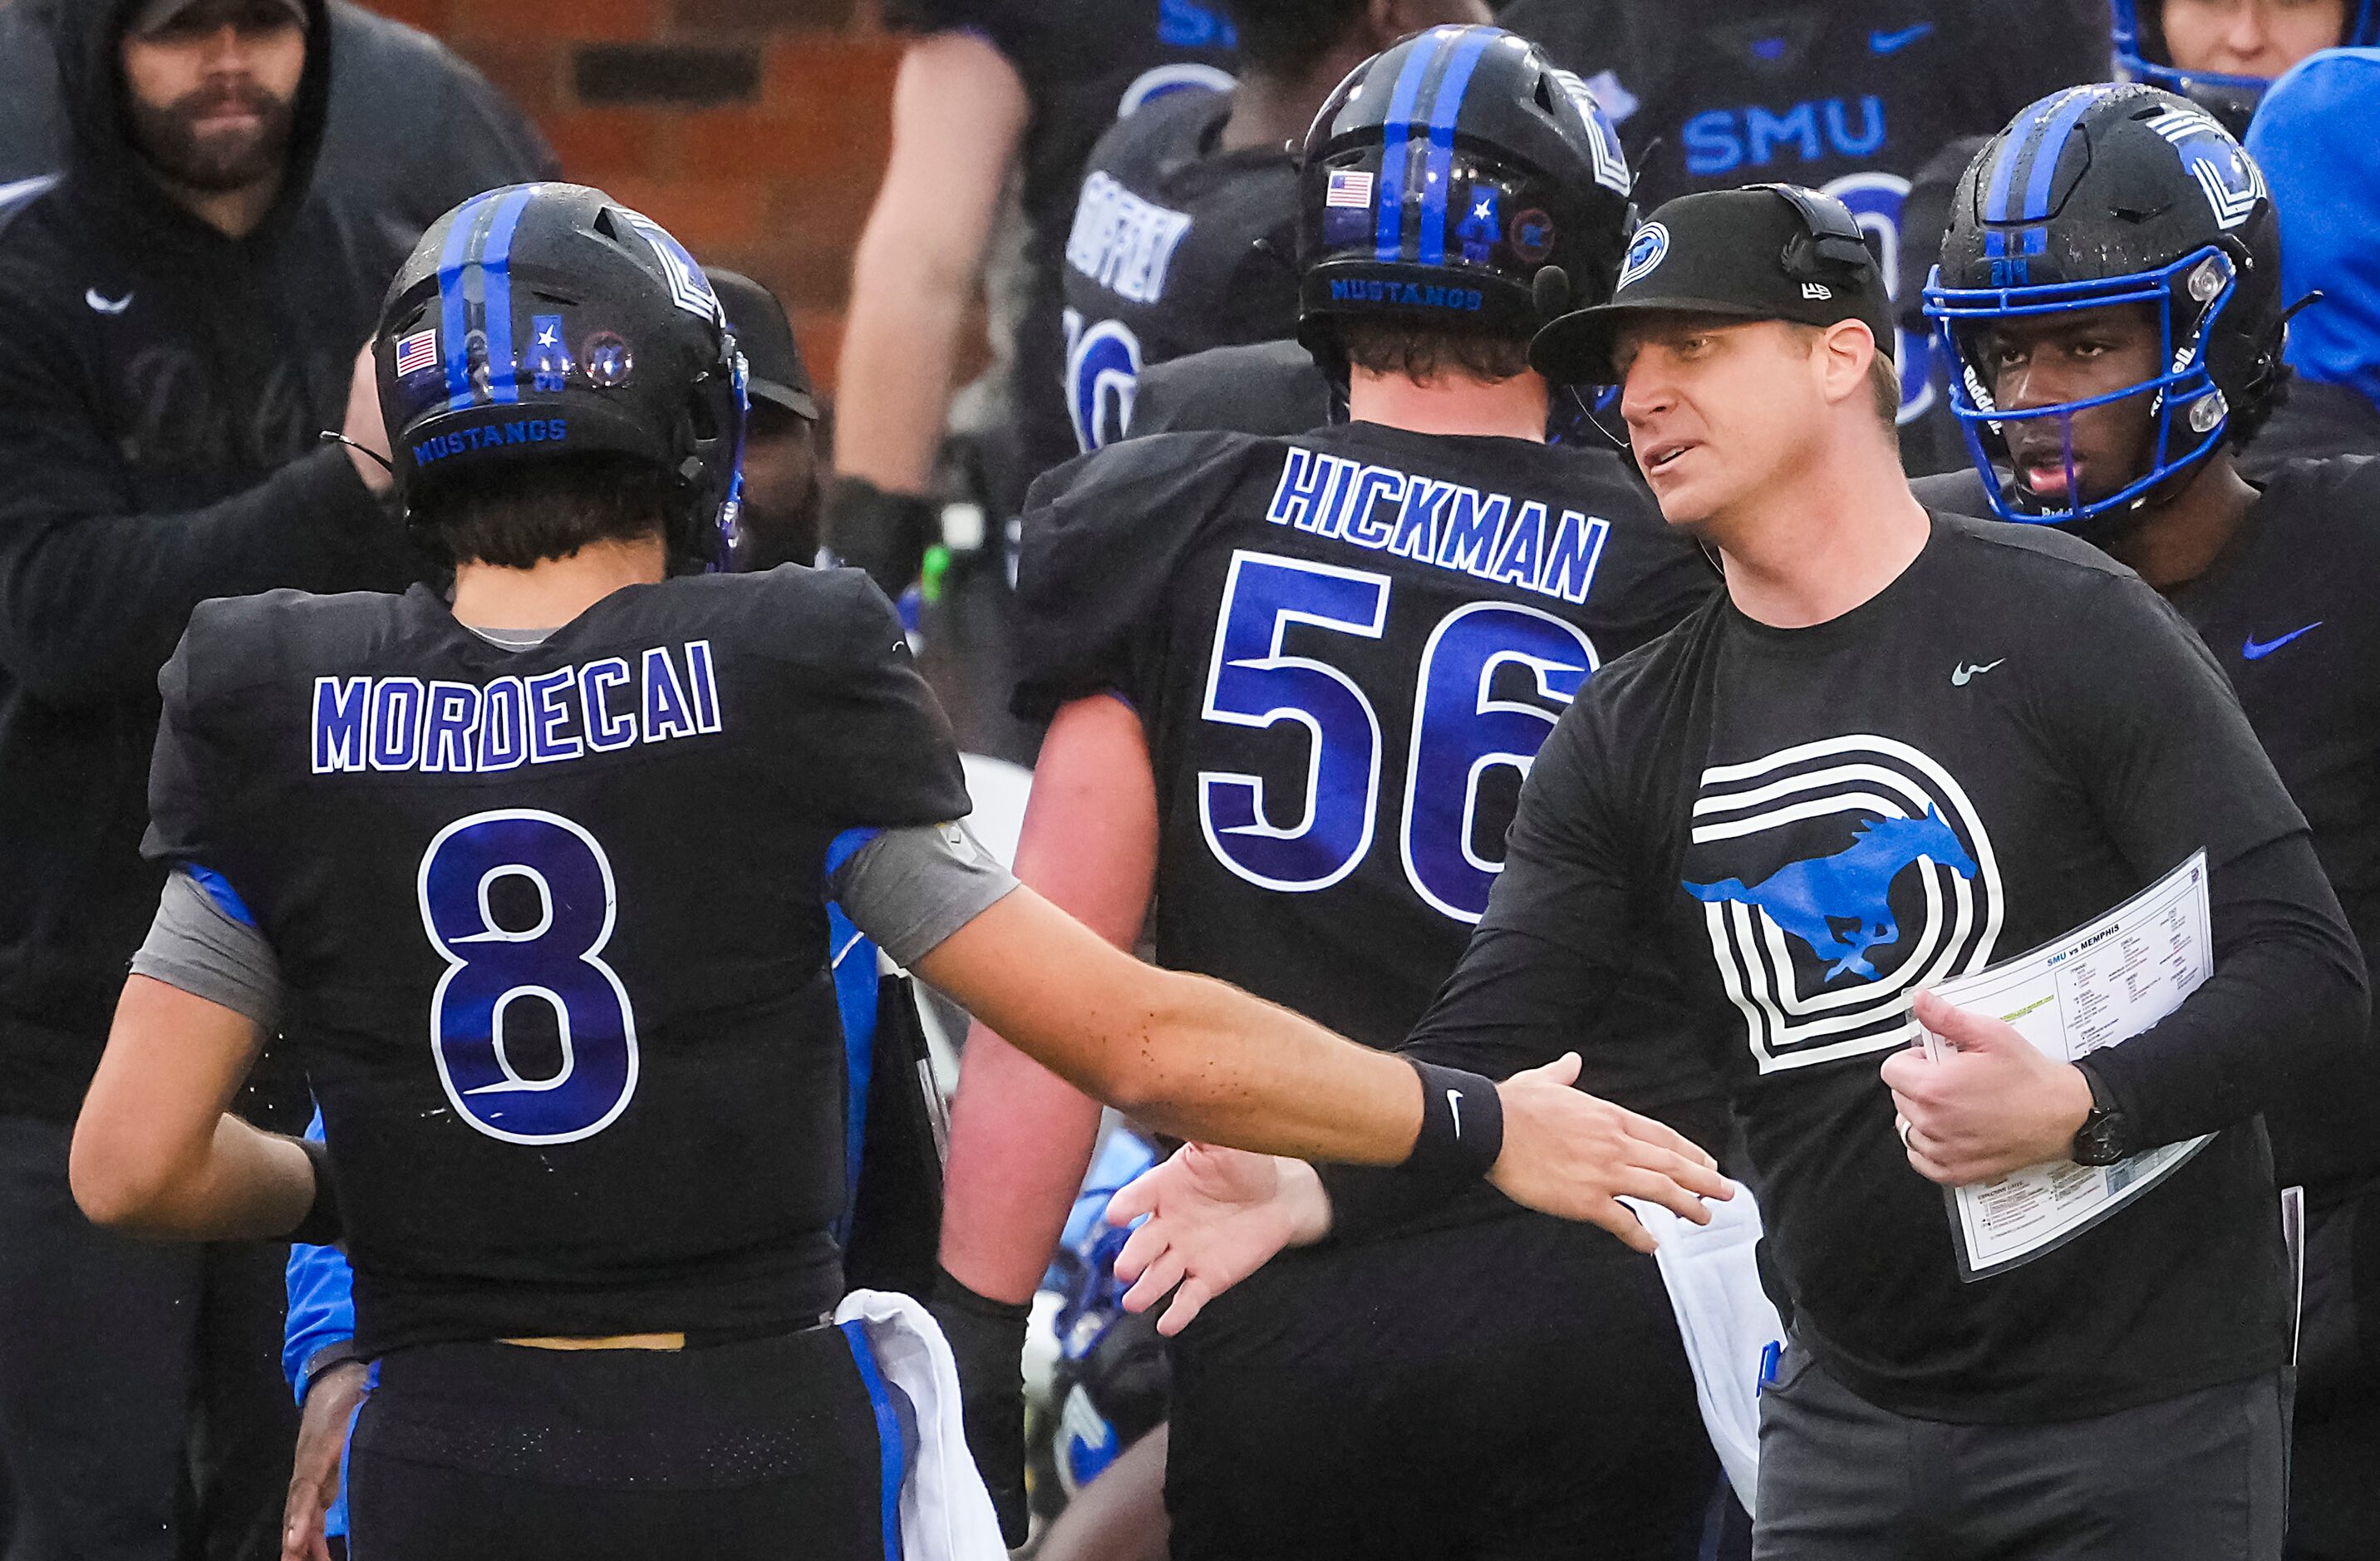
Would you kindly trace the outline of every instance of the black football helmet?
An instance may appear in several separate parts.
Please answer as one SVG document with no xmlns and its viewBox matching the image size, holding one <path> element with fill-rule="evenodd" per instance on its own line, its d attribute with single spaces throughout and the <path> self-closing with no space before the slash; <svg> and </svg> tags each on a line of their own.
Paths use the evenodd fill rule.
<svg viewBox="0 0 2380 1561">
<path fill-rule="evenodd" d="M 1323 105 L 1307 137 L 1300 177 L 1301 340 L 1326 363 L 1338 358 L 1337 322 L 1379 317 L 1527 338 L 1550 315 L 1609 299 L 1630 233 L 1632 177 L 1616 131 L 1582 82 L 1525 40 L 1490 26 L 1447 26 L 1411 36 L 1355 68 Z"/>
<path fill-rule="evenodd" d="M 740 460 L 747 412 L 747 367 L 705 273 L 666 230 L 593 189 L 559 182 L 502 188 L 468 200 L 431 226 L 391 285 L 373 345 L 398 494 L 409 502 L 446 482 L 467 482 L 495 466 L 588 454 L 625 455 L 677 479 L 687 498 L 667 541 L 678 564 L 716 567 L 723 561 L 740 502 Z"/>
<path fill-rule="evenodd" d="M 2171 493 L 2228 438 L 2240 443 L 2269 415 L 2285 376 L 2278 222 L 2262 174 L 2230 133 L 2197 104 L 2147 85 L 2100 83 L 2066 89 L 2026 108 L 1975 157 L 1957 188 L 1941 255 L 1924 297 L 1951 362 L 1950 401 L 2000 516 L 2010 520 L 2074 524 L 2143 509 Z M 2157 377 L 2092 398 L 2012 411 L 1996 406 L 1986 350 L 1993 325 L 2005 319 L 2143 303 L 2156 308 L 2165 334 Z M 2155 424 L 2147 468 L 2115 494 L 2085 503 L 2073 484 L 2070 417 L 2087 408 L 2144 395 Z M 2052 508 L 2019 482 L 2003 491 L 1992 461 L 2006 423 L 2034 419 L 2060 419 L 2068 450 L 2067 505 Z"/>
<path fill-rule="evenodd" d="M 2236 135 L 2242 136 L 2272 79 L 2231 73 L 2183 70 L 2173 64 L 2163 29 L 2163 0 L 2111 0 L 2112 43 L 2117 78 L 2122 81 L 2143 82 L 2189 98 L 2212 113 Z M 2336 46 L 2369 46 L 2380 41 L 2380 0 L 2347 0 L 2345 23 Z"/>
</svg>

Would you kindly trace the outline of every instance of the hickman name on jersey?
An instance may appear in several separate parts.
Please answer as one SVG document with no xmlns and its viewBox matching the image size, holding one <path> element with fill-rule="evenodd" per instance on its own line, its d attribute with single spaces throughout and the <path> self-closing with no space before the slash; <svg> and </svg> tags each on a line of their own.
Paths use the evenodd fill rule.
<svg viewBox="0 0 2380 1561">
<path fill-rule="evenodd" d="M 1042 718 L 1068 699 L 1111 691 L 1131 702 L 1148 730 L 1160 811 L 1158 958 L 1230 980 L 1374 1045 L 1394 1045 L 1420 1015 L 1488 902 L 1520 783 L 1551 725 L 1603 662 L 1657 636 L 1704 599 L 1716 582 L 1694 546 L 1670 530 L 1616 456 L 1501 438 L 1427 436 L 1361 422 L 1281 440 L 1198 433 L 1132 440 L 1045 476 L 1028 506 L 1020 569 L 1020 714 Z"/>
</svg>

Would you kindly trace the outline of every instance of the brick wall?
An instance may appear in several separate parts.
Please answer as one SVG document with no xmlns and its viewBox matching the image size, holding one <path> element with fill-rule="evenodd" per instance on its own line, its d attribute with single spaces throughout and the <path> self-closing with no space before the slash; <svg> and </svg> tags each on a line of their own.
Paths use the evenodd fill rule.
<svg viewBox="0 0 2380 1561">
<path fill-rule="evenodd" d="M 374 8 L 435 34 L 478 67 L 537 120 L 557 150 L 566 177 L 603 188 L 673 230 L 704 262 L 725 264 L 768 283 L 787 303 L 808 363 L 822 385 L 832 384 L 851 254 L 889 153 L 889 97 L 900 44 L 876 23 L 874 0 L 364 0 Z"/>
</svg>

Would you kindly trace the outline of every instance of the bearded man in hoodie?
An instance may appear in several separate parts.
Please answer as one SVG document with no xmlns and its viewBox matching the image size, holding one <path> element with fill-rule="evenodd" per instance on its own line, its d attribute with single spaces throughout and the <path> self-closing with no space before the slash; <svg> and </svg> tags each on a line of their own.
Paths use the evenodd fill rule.
<svg viewBox="0 0 2380 1561">
<path fill-rule="evenodd" d="M 199 601 L 288 586 L 319 591 L 398 587 L 406 579 L 400 530 L 380 502 L 386 473 L 365 456 L 319 441 L 327 427 L 384 447 L 368 378 L 356 396 L 354 367 L 387 276 L 373 235 L 311 188 L 332 67 L 323 0 L 59 0 L 54 28 L 70 141 L 61 177 L 0 209 L 0 1449 L 17 1504 L 10 1561 L 71 1556 L 242 1558 L 272 1555 L 296 1422 L 277 1370 L 282 1247 L 157 1247 L 92 1229 L 75 1209 L 66 1179 L 69 1129 L 107 1032 L 113 998 L 152 909 L 162 874 L 139 857 L 161 667 Z M 265 1074 L 246 1104 L 258 1121 L 303 1127 L 302 1080 Z"/>
</svg>

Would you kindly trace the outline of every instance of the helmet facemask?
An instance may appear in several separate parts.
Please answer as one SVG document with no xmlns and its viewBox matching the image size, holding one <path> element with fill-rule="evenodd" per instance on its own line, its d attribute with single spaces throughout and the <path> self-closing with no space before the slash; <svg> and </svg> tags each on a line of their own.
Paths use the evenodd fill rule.
<svg viewBox="0 0 2380 1561">
<path fill-rule="evenodd" d="M 2219 322 L 2240 289 L 2237 262 L 2221 245 L 2208 245 L 2154 271 L 2098 280 L 2010 287 L 1950 288 L 1941 286 L 1938 266 L 1925 294 L 1925 309 L 1952 365 L 1949 403 L 2000 519 L 2078 527 L 2149 507 L 2176 493 L 2227 438 L 2231 412 L 2211 360 Z M 2005 320 L 2140 305 L 2150 305 L 2160 325 L 2159 374 L 2089 396 L 2017 409 L 1998 405 L 1994 367 L 1986 357 L 1995 324 Z M 2150 439 L 2140 469 L 2116 492 L 2095 499 L 2084 497 L 2074 457 L 2073 419 L 2092 409 L 2146 396 Z M 2008 424 L 2055 420 L 2067 469 L 2064 506 L 2051 505 L 2019 481 L 1998 482 L 1997 464 L 2007 457 Z"/>
</svg>

